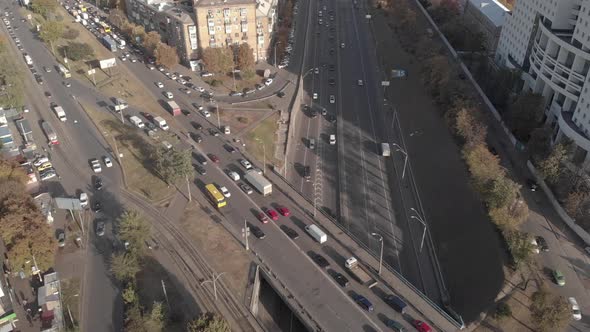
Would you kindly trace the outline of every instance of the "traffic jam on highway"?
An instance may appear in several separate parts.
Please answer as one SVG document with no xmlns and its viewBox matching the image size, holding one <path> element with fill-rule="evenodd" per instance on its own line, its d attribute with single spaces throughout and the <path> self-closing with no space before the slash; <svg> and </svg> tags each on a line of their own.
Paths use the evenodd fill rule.
<svg viewBox="0 0 590 332">
<path fill-rule="evenodd" d="M 205 89 L 203 84 L 194 84 L 192 78 L 156 65 L 155 59 L 145 56 L 142 50 L 120 36 L 119 32 L 104 21 L 106 17 L 91 6 L 66 1 L 64 8 L 69 11 L 75 21 L 85 26 L 112 52 L 123 52 L 118 58 L 121 63 L 146 63 L 143 68 L 136 67 L 131 69 L 151 78 L 150 91 L 165 100 L 166 109 L 176 121 L 168 123 L 163 117 L 133 110 L 133 107 L 120 107 L 116 110 L 116 106 L 127 105 L 120 99 L 112 109 L 121 112 L 127 108 L 128 125 L 142 132 L 149 138 L 151 132 L 163 131 L 176 132 L 178 137 L 186 138 L 182 146 L 191 146 L 195 170 L 198 174 L 195 184 L 210 204 L 222 214 L 241 225 L 244 215 L 251 216 L 247 224 L 252 235 L 260 240 L 275 236 L 280 243 L 285 235 L 294 248 L 304 249 L 310 259 L 340 287 L 353 290 L 350 298 L 367 312 L 376 312 L 375 302 L 382 301 L 390 306 L 385 320 L 370 318 L 395 330 L 402 331 L 407 323 L 401 315 L 393 320 L 394 314 L 416 316 L 403 299 L 389 292 L 381 296 L 373 294 L 361 295 L 363 289 L 374 287 L 377 283 L 369 271 L 354 257 L 348 257 L 343 264 L 330 265 L 331 256 L 327 258 L 319 252 L 326 252 L 327 234 L 297 207 L 290 208 L 285 202 L 291 201 L 273 187 L 273 183 L 265 176 L 265 167 L 256 167 L 254 162 L 242 153 L 243 144 L 239 137 L 232 137 L 230 128 L 212 120 L 217 104 L 212 92 Z M 17 47 L 23 54 L 23 58 L 38 84 L 44 86 L 43 74 L 35 68 L 34 59 L 24 49 L 10 24 L 15 16 L 5 15 L 4 22 Z M 37 154 L 31 157 L 31 163 L 36 169 L 41 180 L 60 179 L 47 155 Z M 101 174 L 104 167 L 113 168 L 113 161 L 110 156 L 105 155 L 89 160 L 89 166 L 93 174 Z M 41 126 L 50 148 L 58 149 L 60 143 L 55 130 L 49 122 L 44 121 Z M 100 212 L 103 206 L 83 191 L 78 196 L 81 207 Z M 68 111 L 52 101 L 49 108 L 58 121 L 63 123 L 68 121 Z M 62 86 L 67 89 L 71 86 L 69 69 L 57 63 L 54 68 L 63 78 Z M 433 329 L 423 320 L 411 319 L 411 323 L 420 331 L 427 332 Z M 273 84 L 273 78 L 266 78 L 256 87 L 257 92 Z M 93 186 L 96 191 L 104 188 L 101 177 L 94 177 Z M 96 236 L 103 236 L 105 227 L 104 223 L 98 223 L 95 230 Z M 184 113 L 179 104 L 193 106 L 190 111 Z M 299 228 L 309 236 L 307 240 L 300 239 Z M 178 148 L 166 142 L 161 143 L 168 148 Z M 330 135 L 330 144 L 335 144 L 335 135 Z M 230 96 L 239 96 L 243 93 L 232 91 Z M 172 82 L 166 83 L 158 75 L 162 75 Z M 195 121 L 195 116 L 202 116 L 202 123 Z M 181 96 L 176 99 L 173 91 L 179 91 Z M 53 96 L 47 91 L 45 95 L 49 101 Z M 347 278 L 347 274 L 353 277 L 355 285 Z M 339 296 L 350 297 L 345 293 L 340 291 Z M 44 67 L 46 73 L 51 72 L 52 68 Z M 199 97 L 194 96 L 191 91 L 199 92 Z M 210 75 L 204 71 L 201 76 Z M 329 103 L 333 103 L 333 95 Z M 64 239 L 60 238 L 60 246 Z M 250 90 L 244 93 L 251 94 Z"/>
</svg>

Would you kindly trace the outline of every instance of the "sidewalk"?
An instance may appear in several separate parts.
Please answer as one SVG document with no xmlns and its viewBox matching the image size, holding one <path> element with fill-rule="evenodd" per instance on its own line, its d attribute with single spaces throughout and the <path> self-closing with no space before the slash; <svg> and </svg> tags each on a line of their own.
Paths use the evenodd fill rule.
<svg viewBox="0 0 590 332">
<path fill-rule="evenodd" d="M 336 221 L 325 215 L 320 211 L 313 218 L 313 203 L 308 200 L 292 187 L 282 176 L 277 174 L 273 170 L 266 173 L 266 177 L 275 185 L 275 187 L 288 197 L 303 210 L 335 240 L 348 249 L 361 262 L 375 271 L 378 271 L 379 262 L 378 258 L 371 256 L 368 251 L 347 235 L 345 230 L 339 228 Z M 381 276 L 378 278 L 382 284 L 392 288 L 406 299 L 409 305 L 414 307 L 417 312 L 421 313 L 424 317 L 428 317 L 433 326 L 443 331 L 456 331 L 460 328 L 453 324 L 442 310 L 438 309 L 426 298 L 421 296 L 410 283 L 404 280 L 395 272 L 388 270 L 384 265 Z"/>
</svg>

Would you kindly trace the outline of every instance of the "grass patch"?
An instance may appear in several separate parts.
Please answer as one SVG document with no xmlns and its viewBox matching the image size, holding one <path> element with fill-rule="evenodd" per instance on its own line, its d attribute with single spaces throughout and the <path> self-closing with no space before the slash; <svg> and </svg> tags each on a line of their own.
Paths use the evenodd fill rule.
<svg viewBox="0 0 590 332">
<path fill-rule="evenodd" d="M 77 278 L 71 278 L 73 279 L 62 280 L 60 285 L 61 287 L 61 292 L 65 325 L 67 328 L 72 329 L 77 326 L 79 326 L 79 318 L 80 280 Z"/>
<path fill-rule="evenodd" d="M 264 161 L 264 155 L 266 155 L 266 164 L 273 164 L 279 167 L 282 165 L 282 161 L 278 160 L 274 158 L 274 153 L 276 145 L 276 133 L 278 126 L 279 114 L 275 113 L 264 120 L 252 130 L 245 135 L 246 146 L 249 153 L 255 158 L 260 161 Z"/>
<path fill-rule="evenodd" d="M 122 123 L 115 117 L 107 111 L 99 111 L 87 105 L 82 105 L 86 112 L 97 125 L 114 152 L 115 150 L 114 141 L 116 140 L 118 152 L 123 154 L 121 161 L 126 177 L 126 181 L 129 188 L 141 194 L 150 200 L 156 202 L 161 201 L 171 196 L 175 192 L 175 187 L 170 187 L 154 173 L 150 166 L 150 162 L 149 158 L 155 144 L 159 144 L 159 141 L 150 141 L 137 129 Z M 169 142 L 173 144 L 177 143 L 169 137 Z"/>
<path fill-rule="evenodd" d="M 229 125 L 232 131 L 232 134 L 236 135 L 237 134 L 260 119 L 268 113 L 268 111 L 256 111 L 246 110 L 242 111 L 238 110 L 225 110 L 220 108 L 220 118 L 222 125 Z"/>
</svg>

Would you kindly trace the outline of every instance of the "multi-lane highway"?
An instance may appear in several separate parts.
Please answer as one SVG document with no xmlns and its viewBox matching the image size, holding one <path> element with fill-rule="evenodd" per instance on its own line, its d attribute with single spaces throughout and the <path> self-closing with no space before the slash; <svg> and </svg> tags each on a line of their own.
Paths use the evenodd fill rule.
<svg viewBox="0 0 590 332">
<path fill-rule="evenodd" d="M 304 102 L 310 109 L 303 108 L 295 125 L 295 139 L 290 142 L 292 154 L 288 178 L 301 192 L 314 201 L 319 208 L 338 219 L 342 226 L 360 242 L 378 254 L 380 247 L 379 238 L 375 233 L 383 236 L 385 245 L 384 260 L 435 302 L 441 303 L 441 277 L 433 262 L 428 241 L 421 250 L 422 225 L 414 218 L 412 208 L 419 212 L 414 216 L 424 220 L 420 204 L 411 193 L 392 189 L 407 185 L 399 181 L 404 166 L 380 155 L 379 144 L 383 142 L 401 142 L 390 130 L 393 119 L 391 109 L 384 105 L 381 82 L 386 79 L 381 76 L 375 56 L 375 47 L 368 27 L 364 2 L 338 1 L 312 1 L 307 28 L 309 32 L 305 49 L 303 70 L 305 95 Z M 311 180 L 304 179 L 302 169 L 308 165 L 312 170 Z M 329 137 L 336 134 L 336 144 L 330 144 Z M 309 139 L 315 139 L 315 149 L 310 148 Z"/>
<path fill-rule="evenodd" d="M 267 234 L 264 240 L 250 239 L 252 248 L 272 270 L 316 321 L 326 330 L 358 331 L 363 330 L 385 330 L 383 315 L 405 323 L 403 318 L 381 300 L 378 296 L 354 281 L 345 289 L 340 288 L 326 271 L 316 266 L 308 256 L 310 249 L 323 254 L 328 260 L 332 269 L 346 274 L 342 265 L 347 251 L 334 241 L 329 241 L 327 245 L 320 246 L 304 233 L 303 226 L 313 223 L 306 214 L 290 204 L 289 199 L 276 190 L 271 197 L 265 198 L 257 194 L 247 195 L 224 173 L 224 169 L 232 169 L 244 174 L 238 160 L 245 157 L 238 152 L 230 154 L 223 146 L 231 143 L 230 137 L 220 137 L 208 136 L 203 130 L 204 142 L 194 148 L 204 154 L 216 154 L 221 160 L 219 164 L 208 161 L 206 176 L 197 176 L 193 183 L 192 192 L 199 196 L 205 183 L 213 183 L 227 186 L 232 193 L 228 206 L 219 212 L 232 224 L 235 235 L 239 236 L 245 218 L 262 229 Z M 78 104 L 78 100 L 95 103 L 108 101 L 111 96 L 104 96 L 85 82 L 70 80 L 72 84 L 68 89 L 62 82 L 62 78 L 54 71 L 47 73 L 41 71 L 43 67 L 53 68 L 56 63 L 44 45 L 34 35 L 32 31 L 23 27 L 17 33 L 25 49 L 33 58 L 37 69 L 45 78 L 45 84 L 40 86 L 33 82 L 30 73 L 25 73 L 33 88 L 27 91 L 28 106 L 32 109 L 31 120 L 43 119 L 52 123 L 58 132 L 61 144 L 51 150 L 51 158 L 57 170 L 62 176 L 60 181 L 49 181 L 46 186 L 50 189 L 60 185 L 67 186 L 66 191 L 72 195 L 78 188 L 90 192 L 92 174 L 88 164 L 89 159 L 110 155 L 108 145 Z M 111 281 L 105 261 L 111 250 L 105 251 L 104 241 L 112 241 L 112 235 L 109 231 L 105 239 L 92 238 L 87 253 L 87 262 L 83 295 L 87 300 L 83 301 L 83 326 L 92 326 L 94 330 L 116 330 L 121 326 L 120 303 L 116 288 Z M 108 189 L 102 195 L 111 195 L 112 207 L 105 201 L 105 210 L 110 210 L 109 217 L 114 218 L 121 208 L 118 190 L 122 180 L 117 166 L 107 170 L 104 166 L 102 176 Z M 165 80 L 161 73 L 148 70 L 144 65 L 137 63 L 118 63 L 135 75 L 156 98 L 160 98 L 161 90 L 152 83 Z M 265 225 L 258 222 L 253 213 L 263 207 L 275 207 L 276 203 L 291 208 L 291 216 Z M 190 116 L 179 116 L 171 127 L 182 136 L 187 132 L 196 132 L 191 122 L 198 118 L 205 130 L 216 126 L 193 112 Z M 68 121 L 64 123 L 58 121 L 50 111 L 49 100 L 42 96 L 44 91 L 52 92 L 51 100 L 67 109 Z M 366 312 L 351 300 L 351 294 L 363 294 L 375 305 L 375 312 Z M 299 232 L 299 239 L 292 240 L 279 228 L 279 224 L 288 225 Z M 196 97 L 183 96 L 177 99 L 188 106 Z M 165 81 L 166 86 L 178 91 L 180 85 L 173 81 Z M 41 132 L 36 125 L 34 131 L 39 141 L 44 140 Z M 139 111 L 131 106 L 127 115 L 139 115 Z M 192 143 L 187 138 L 178 148 Z M 92 195 L 92 200 L 102 199 L 100 194 Z M 417 313 L 409 311 L 414 318 L 420 318 Z M 12 7 L 15 14 L 18 8 Z"/>
</svg>

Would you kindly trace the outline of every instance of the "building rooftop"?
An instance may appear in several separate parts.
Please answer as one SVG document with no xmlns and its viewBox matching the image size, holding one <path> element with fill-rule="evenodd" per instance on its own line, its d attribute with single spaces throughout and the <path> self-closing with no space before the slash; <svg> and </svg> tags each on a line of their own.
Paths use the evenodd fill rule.
<svg viewBox="0 0 590 332">
<path fill-rule="evenodd" d="M 277 6 L 277 0 L 256 0 L 257 4 L 257 16 L 269 16 L 269 14 L 273 8 Z"/>
<path fill-rule="evenodd" d="M 220 7 L 232 5 L 237 5 L 256 4 L 256 0 L 195 0 L 194 5 L 194 7 Z"/>
<path fill-rule="evenodd" d="M 499 2 L 495 0 L 469 0 L 470 4 L 477 9 L 484 15 L 497 27 L 501 27 L 504 22 L 505 16 L 511 11 Z"/>
<path fill-rule="evenodd" d="M 172 16 L 177 20 L 187 24 L 194 24 L 195 20 L 193 18 L 193 13 L 190 7 L 188 7 L 180 5 L 176 5 L 165 9 L 165 12 Z"/>
</svg>

